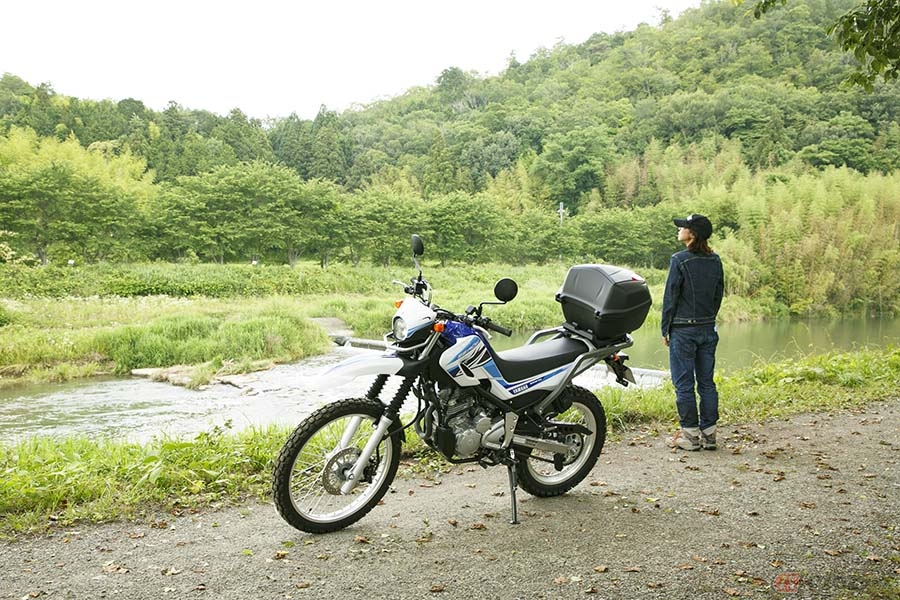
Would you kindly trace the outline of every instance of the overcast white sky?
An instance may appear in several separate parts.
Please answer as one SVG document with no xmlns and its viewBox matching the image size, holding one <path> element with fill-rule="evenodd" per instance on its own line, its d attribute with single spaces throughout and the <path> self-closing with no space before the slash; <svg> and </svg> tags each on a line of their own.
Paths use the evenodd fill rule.
<svg viewBox="0 0 900 600">
<path fill-rule="evenodd" d="M 430 0 L 260 0 L 253 1 L 157 0 L 149 3 L 130 0 L 8 0 L 0 11 L 0 73 L 11 73 L 34 85 L 48 81 L 57 93 L 82 98 L 119 100 L 130 97 L 143 101 L 150 109 L 161 110 L 172 100 L 186 108 L 207 110 L 224 115 L 235 107 L 256 118 L 285 117 L 294 112 L 306 120 L 314 117 L 322 104 L 335 111 L 400 94 L 411 87 L 431 85 L 444 69 L 452 66 L 490 76 L 503 70 L 511 53 L 522 63 L 540 48 L 551 48 L 558 42 L 576 45 L 595 33 L 634 29 L 638 23 L 658 24 L 661 9 L 675 17 L 686 8 L 699 6 L 701 0 L 457 0 L 449 3 Z"/>
</svg>

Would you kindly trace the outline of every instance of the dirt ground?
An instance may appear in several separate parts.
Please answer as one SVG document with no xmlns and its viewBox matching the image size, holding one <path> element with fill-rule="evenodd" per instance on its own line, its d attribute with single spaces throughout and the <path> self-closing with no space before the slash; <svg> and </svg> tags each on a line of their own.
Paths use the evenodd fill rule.
<svg viewBox="0 0 900 600">
<path fill-rule="evenodd" d="M 338 533 L 315 536 L 292 530 L 268 503 L 177 516 L 161 514 L 145 522 L 64 528 L 47 535 L 0 545 L 0 599 L 55 598 L 115 598 L 148 600 L 161 598 L 272 599 L 307 598 L 687 598 L 772 597 L 807 598 L 900 597 L 900 398 L 855 411 L 808 415 L 762 424 L 720 425 L 720 450 L 689 453 L 669 450 L 654 431 L 636 431 L 607 444 L 591 476 L 566 496 L 539 500 L 519 491 L 520 525 L 510 525 L 506 469 L 456 468 L 435 482 L 414 476 L 407 468 L 384 502 L 358 524 Z"/>
</svg>

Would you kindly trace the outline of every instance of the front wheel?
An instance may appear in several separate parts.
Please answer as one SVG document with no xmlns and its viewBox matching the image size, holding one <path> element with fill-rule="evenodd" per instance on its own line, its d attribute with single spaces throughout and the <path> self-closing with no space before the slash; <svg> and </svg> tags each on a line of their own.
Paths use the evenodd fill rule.
<svg viewBox="0 0 900 600">
<path fill-rule="evenodd" d="M 347 399 L 325 406 L 307 417 L 292 433 L 283 447 L 276 462 L 273 475 L 273 497 L 278 512 L 292 526 L 308 533 L 324 533 L 339 530 L 357 521 L 367 514 L 386 493 L 397 471 L 400 459 L 401 441 L 398 434 L 382 439 L 366 465 L 360 480 L 349 494 L 343 494 L 341 488 L 347 481 L 364 447 L 373 434 L 383 411 L 383 406 L 376 401 L 361 399 Z"/>
<path fill-rule="evenodd" d="M 574 433 L 568 434 L 564 440 L 570 449 L 564 456 L 538 450 L 532 450 L 515 466 L 519 485 L 532 496 L 549 497 L 563 494 L 581 482 L 594 466 L 604 444 L 606 435 L 606 421 L 603 407 L 595 395 L 584 388 L 569 385 L 561 394 L 560 401 L 567 406 L 570 400 L 572 406 L 552 420 L 558 423 L 576 424 L 584 426 L 591 434 Z"/>
</svg>

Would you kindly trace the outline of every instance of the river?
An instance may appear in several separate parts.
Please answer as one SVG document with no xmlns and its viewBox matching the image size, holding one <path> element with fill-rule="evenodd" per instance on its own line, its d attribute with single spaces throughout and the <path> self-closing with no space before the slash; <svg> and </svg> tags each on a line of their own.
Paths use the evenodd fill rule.
<svg viewBox="0 0 900 600">
<path fill-rule="evenodd" d="M 272 424 L 294 424 L 322 404 L 333 399 L 363 395 L 368 382 L 358 381 L 337 388 L 321 389 L 312 384 L 316 376 L 339 359 L 368 350 L 336 346 L 330 354 L 236 378 L 235 385 L 215 384 L 201 390 L 192 390 L 139 378 L 108 378 L 57 384 L 37 385 L 0 392 L 0 441 L 12 441 L 34 435 L 60 436 L 73 434 L 113 436 L 142 441 L 161 435 L 178 436 L 189 435 L 218 426 L 230 426 L 235 429 Z M 719 327 L 721 341 L 717 357 L 719 371 L 726 373 L 768 359 L 784 359 L 829 351 L 845 351 L 863 347 L 883 347 L 900 341 L 900 318 L 887 319 L 849 319 L 830 321 L 787 321 L 725 324 Z M 634 333 L 635 345 L 628 349 L 632 366 L 641 369 L 667 370 L 667 350 L 662 344 L 656 328 L 649 325 Z M 606 384 L 604 368 L 600 367 L 581 377 L 579 383 L 593 389 Z M 525 336 L 507 340 L 495 335 L 499 347 L 511 347 L 524 342 Z"/>
</svg>

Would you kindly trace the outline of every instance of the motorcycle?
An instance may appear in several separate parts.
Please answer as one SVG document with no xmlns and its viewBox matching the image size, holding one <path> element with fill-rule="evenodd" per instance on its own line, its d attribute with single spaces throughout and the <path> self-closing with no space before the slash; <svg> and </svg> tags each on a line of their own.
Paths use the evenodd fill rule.
<svg viewBox="0 0 900 600">
<path fill-rule="evenodd" d="M 634 344 L 630 334 L 644 322 L 651 301 L 645 280 L 629 270 L 607 265 L 579 265 L 570 268 L 556 298 L 562 305 L 566 321 L 559 327 L 538 331 L 521 347 L 496 352 L 491 344 L 491 332 L 509 336 L 513 331 L 494 322 L 485 312 L 485 306 L 507 304 L 518 295 L 518 285 L 510 278 L 501 278 L 494 287 L 495 301 L 485 301 L 458 314 L 432 303 L 432 287 L 423 276 L 419 260 L 425 253 L 420 236 L 412 235 L 413 262 L 418 273 L 408 284 L 398 281 L 407 297 L 397 304 L 383 354 L 351 357 L 326 372 L 325 378 L 375 377 L 364 397 L 345 399 L 323 406 L 302 421 L 288 437 L 276 461 L 273 476 L 273 498 L 279 514 L 292 526 L 308 533 L 326 533 L 344 528 L 363 518 L 384 497 L 397 473 L 403 440 L 410 428 L 451 463 L 507 467 L 511 507 L 511 523 L 518 523 L 516 492 L 519 487 L 535 497 L 550 497 L 564 494 L 582 481 L 593 468 L 606 440 L 605 410 L 594 393 L 572 384 L 573 378 L 603 361 L 622 386 L 635 381 L 623 350 Z M 417 400 L 417 413 L 404 425 L 399 410 L 411 392 Z M 381 398 L 390 377 L 400 377 L 399 387 L 391 398 Z"/>
</svg>

